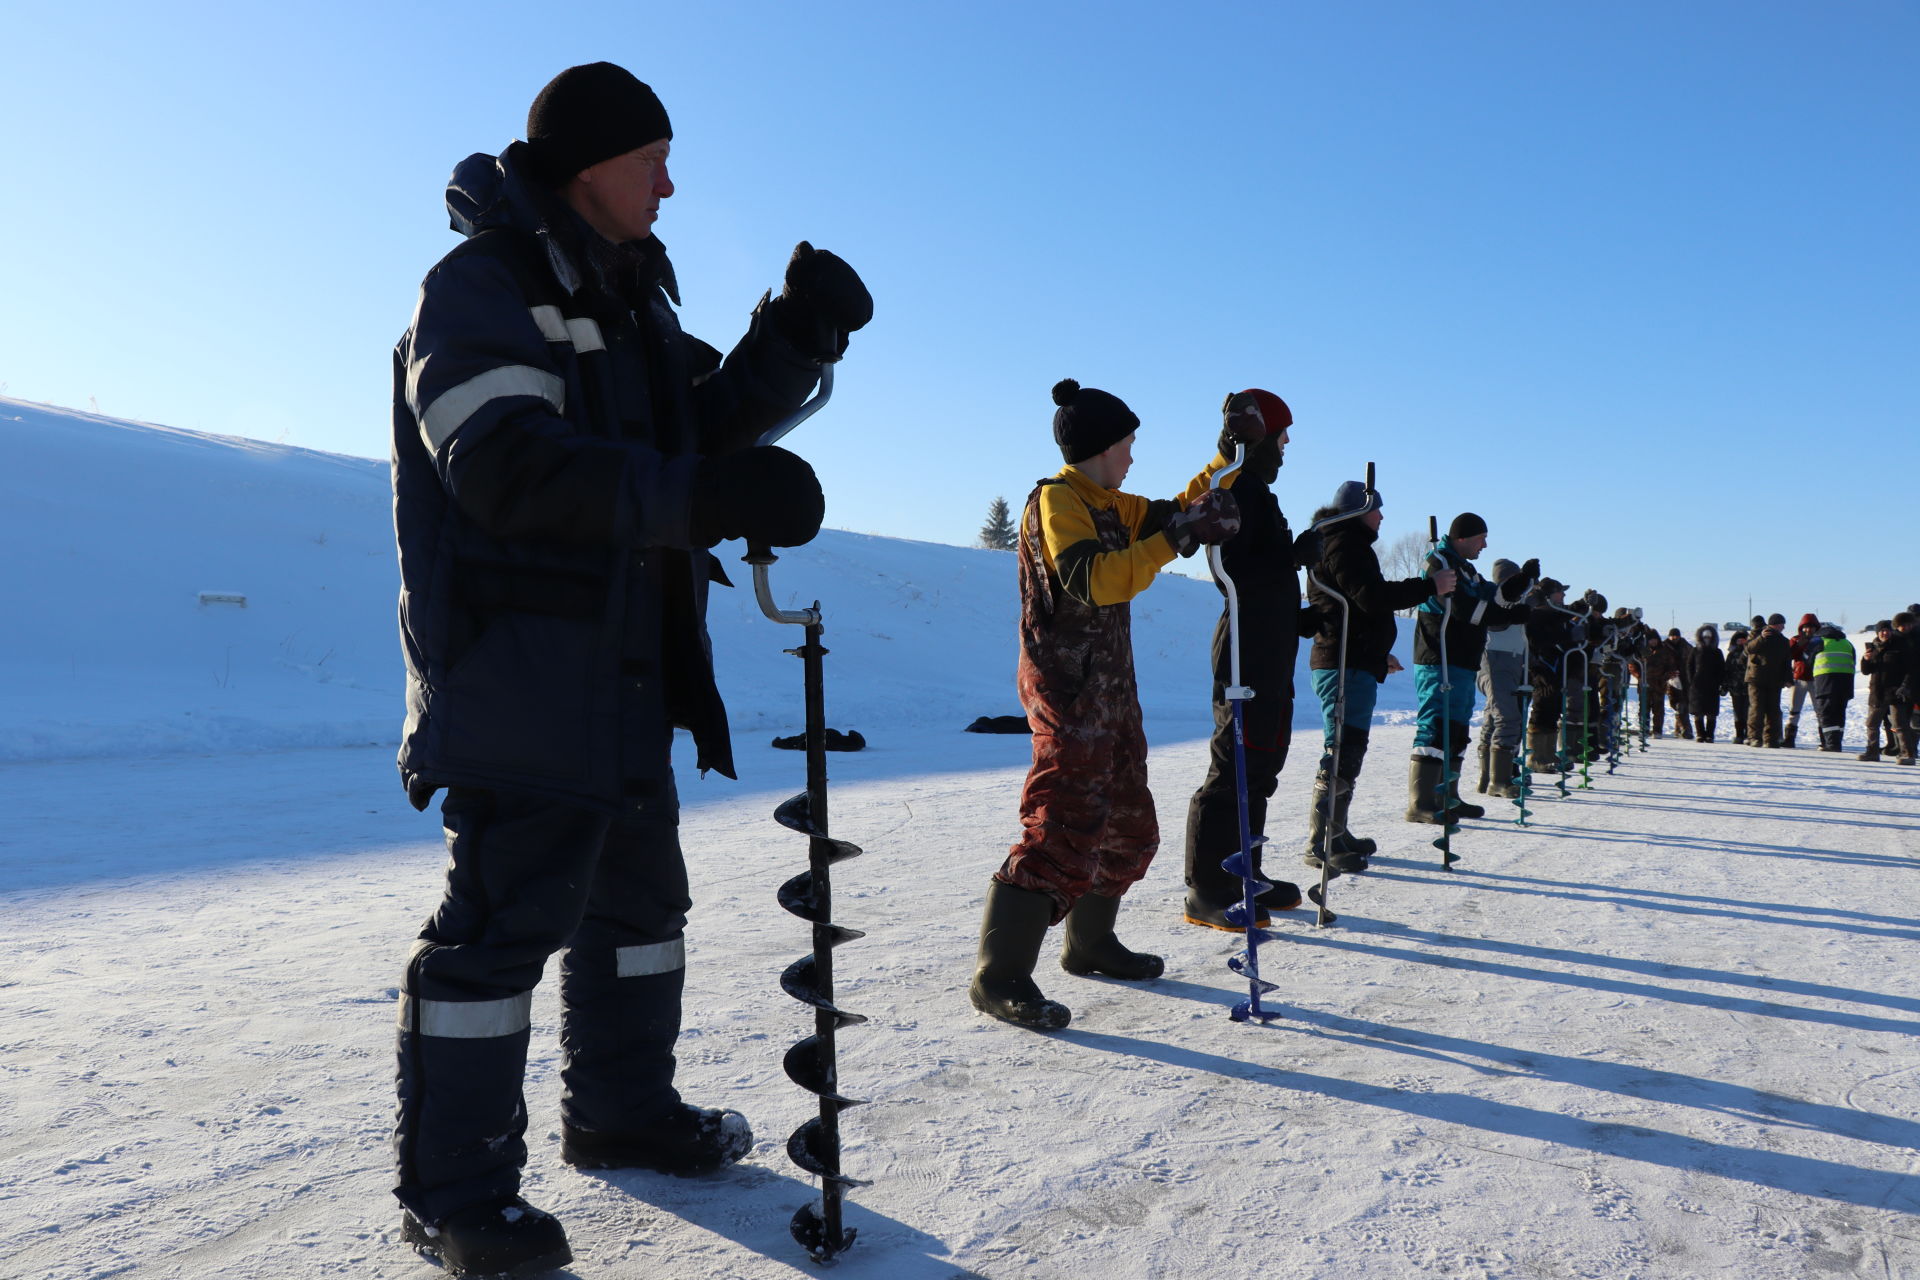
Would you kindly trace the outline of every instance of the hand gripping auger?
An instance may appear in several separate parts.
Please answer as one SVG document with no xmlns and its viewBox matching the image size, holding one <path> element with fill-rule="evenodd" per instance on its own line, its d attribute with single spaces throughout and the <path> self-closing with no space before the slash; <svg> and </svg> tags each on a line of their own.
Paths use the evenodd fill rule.
<svg viewBox="0 0 1920 1280">
<path fill-rule="evenodd" d="M 1255 877 L 1253 859 L 1256 842 L 1250 831 L 1244 725 L 1244 702 L 1254 696 L 1253 690 L 1241 684 L 1240 665 L 1241 651 L 1237 589 L 1226 569 L 1219 544 L 1208 546 L 1210 568 L 1225 592 L 1227 602 L 1229 683 L 1223 694 L 1229 705 L 1232 724 L 1239 841 L 1239 851 L 1222 861 L 1223 870 L 1242 879 L 1242 901 L 1228 906 L 1223 914 L 1228 922 L 1245 928 L 1246 949 L 1228 959 L 1229 968 L 1248 979 L 1249 997 L 1233 1006 L 1229 1015 L 1236 1022 L 1252 1021 L 1264 1024 L 1282 1014 L 1262 1007 L 1260 997 L 1278 987 L 1259 976 L 1258 946 L 1274 937 L 1259 926 L 1256 898 L 1273 886 Z M 1231 465 L 1214 474 L 1210 487 L 1216 490 L 1245 464 L 1248 446 L 1240 442 Z"/>
<path fill-rule="evenodd" d="M 822 613 L 818 600 L 808 609 L 782 610 L 773 601 L 767 572 L 777 559 L 769 547 L 750 545 L 745 562 L 751 566 L 756 597 L 762 611 L 772 622 L 804 626 L 804 645 L 787 651 L 803 660 L 805 698 L 806 790 L 776 807 L 776 822 L 809 838 L 809 868 L 781 885 L 777 898 L 783 907 L 812 925 L 813 951 L 787 967 L 780 980 L 784 992 L 815 1009 L 815 1031 L 788 1050 L 783 1065 L 791 1080 L 819 1097 L 819 1114 L 798 1127 L 788 1139 L 787 1152 L 794 1163 L 821 1179 L 821 1203 L 803 1205 L 792 1217 L 790 1232 L 816 1262 L 826 1262 L 853 1246 L 857 1232 L 842 1225 L 846 1189 L 870 1184 L 842 1173 L 839 1112 L 862 1102 L 842 1095 L 837 1074 L 836 1032 L 868 1019 L 841 1009 L 834 1002 L 832 950 L 864 933 L 832 923 L 829 866 L 861 854 L 859 846 L 829 836 L 823 683 Z M 819 409 L 832 393 L 833 364 L 823 364 L 817 393 L 792 415 L 763 434 L 757 444 L 771 445 Z"/>
</svg>

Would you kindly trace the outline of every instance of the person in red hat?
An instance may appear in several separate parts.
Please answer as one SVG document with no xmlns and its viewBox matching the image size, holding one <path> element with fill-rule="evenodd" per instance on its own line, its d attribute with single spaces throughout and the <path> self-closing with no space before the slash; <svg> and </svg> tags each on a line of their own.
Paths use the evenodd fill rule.
<svg viewBox="0 0 1920 1280">
<path fill-rule="evenodd" d="M 1822 624 L 1814 613 L 1803 614 L 1789 643 L 1792 666 L 1792 693 L 1784 730 L 1783 746 L 1794 747 L 1802 708 L 1814 693 L 1813 660 L 1823 647 Z"/>
<path fill-rule="evenodd" d="M 1257 416 L 1265 431 L 1249 448 L 1233 490 L 1242 515 L 1242 529 L 1221 547 L 1222 566 L 1235 585 L 1239 611 L 1240 683 L 1255 694 L 1242 705 L 1249 831 L 1255 836 L 1254 876 L 1273 885 L 1256 899 L 1257 923 L 1264 923 L 1270 912 L 1298 907 L 1301 897 L 1298 886 L 1263 875 L 1258 837 L 1264 833 L 1266 811 L 1289 753 L 1295 694 L 1294 675 L 1302 624 L 1311 637 L 1317 614 L 1300 610 L 1300 558 L 1292 531 L 1272 489 L 1282 465 L 1294 416 L 1280 396 L 1260 388 L 1229 395 L 1223 408 L 1228 424 L 1219 443 L 1223 454 L 1232 453 L 1235 415 Z M 1223 607 L 1213 639 L 1213 729 L 1208 772 L 1188 804 L 1184 918 L 1187 923 L 1225 930 L 1243 928 L 1226 920 L 1226 908 L 1242 899 L 1243 883 L 1221 865 L 1241 848 L 1231 708 L 1225 694 L 1230 683 L 1228 615 Z"/>
</svg>

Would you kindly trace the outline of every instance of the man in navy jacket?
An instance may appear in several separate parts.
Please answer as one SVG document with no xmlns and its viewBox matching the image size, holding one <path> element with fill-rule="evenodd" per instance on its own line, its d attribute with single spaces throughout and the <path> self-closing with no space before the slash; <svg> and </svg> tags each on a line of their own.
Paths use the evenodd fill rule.
<svg viewBox="0 0 1920 1280">
<path fill-rule="evenodd" d="M 532 992 L 548 957 L 561 949 L 562 1157 L 576 1166 L 700 1173 L 740 1158 L 752 1139 L 740 1114 L 690 1107 L 675 1091 L 673 1046 L 679 1032 L 688 892 L 670 753 L 675 726 L 691 729 L 699 770 L 734 771 L 703 615 L 709 583 L 727 581 L 707 549 L 730 537 L 789 547 L 812 539 L 824 515 L 821 488 L 804 460 L 755 440 L 799 404 L 871 314 L 871 298 L 844 261 L 800 245 L 779 298 L 762 298 L 745 336 L 727 357 L 678 328 L 674 273 L 651 227 L 674 188 L 667 170 L 672 128 L 656 95 L 624 69 L 598 62 L 561 73 L 532 104 L 525 142 L 460 163 L 446 193 L 454 228 L 467 238 L 430 271 L 394 359 L 393 474 L 408 694 L 399 768 L 412 803 L 424 810 L 439 789 L 450 860 L 444 896 L 408 955 L 399 1010 L 396 1150 L 404 1238 L 461 1275 L 562 1266 L 570 1256 L 560 1224 L 518 1198 L 527 1117 L 522 1095 Z"/>
</svg>

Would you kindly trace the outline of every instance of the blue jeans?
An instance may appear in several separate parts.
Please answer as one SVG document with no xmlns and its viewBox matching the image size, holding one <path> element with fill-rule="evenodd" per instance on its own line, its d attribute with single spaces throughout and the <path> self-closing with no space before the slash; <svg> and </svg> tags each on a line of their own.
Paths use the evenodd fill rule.
<svg viewBox="0 0 1920 1280">
<path fill-rule="evenodd" d="M 1464 728 L 1470 721 L 1475 701 L 1476 675 L 1474 671 L 1449 665 L 1446 669 L 1450 689 L 1441 690 L 1441 666 L 1423 664 L 1414 666 L 1414 678 L 1417 698 L 1418 718 L 1414 742 L 1414 754 L 1439 756 L 1443 738 L 1443 722 L 1452 726 L 1447 732 L 1447 744 L 1456 757 L 1466 746 Z"/>
</svg>

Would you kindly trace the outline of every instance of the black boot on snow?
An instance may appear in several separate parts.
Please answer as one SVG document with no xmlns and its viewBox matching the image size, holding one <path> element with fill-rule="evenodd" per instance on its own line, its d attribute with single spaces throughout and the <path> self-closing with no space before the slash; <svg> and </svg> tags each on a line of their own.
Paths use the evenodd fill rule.
<svg viewBox="0 0 1920 1280">
<path fill-rule="evenodd" d="M 1004 1022 L 1036 1030 L 1056 1030 L 1068 1026 L 1072 1017 L 1067 1007 L 1045 998 L 1032 978 L 1044 937 L 1052 922 L 1053 899 L 1046 894 L 1014 886 L 991 880 L 986 898 L 976 969 L 968 995 L 975 1009 Z"/>
<path fill-rule="evenodd" d="M 514 1195 L 485 1201 L 454 1212 L 436 1225 L 424 1224 L 411 1213 L 403 1213 L 401 1237 L 409 1245 L 440 1264 L 453 1277 L 531 1277 L 566 1266 L 573 1258 L 560 1222 Z"/>
<path fill-rule="evenodd" d="M 1303 860 L 1307 867 L 1318 870 L 1324 866 L 1333 875 L 1364 873 L 1369 869 L 1367 855 L 1373 851 L 1371 847 L 1364 850 L 1344 829 L 1345 812 L 1351 797 L 1351 783 L 1344 779 L 1336 780 L 1334 797 L 1329 801 L 1327 780 L 1323 774 L 1315 780 L 1310 808 L 1309 829 Z M 1333 829 L 1330 839 L 1328 829 L 1330 821 Z"/>
<path fill-rule="evenodd" d="M 562 1159 L 576 1168 L 603 1169 L 640 1168 L 682 1177 L 704 1176 L 741 1159 L 751 1150 L 753 1138 L 746 1118 L 737 1111 L 699 1108 L 683 1104 L 646 1128 L 632 1133 L 612 1133 L 581 1129 L 562 1124 Z"/>
<path fill-rule="evenodd" d="M 1077 976 L 1103 975 L 1130 981 L 1145 981 L 1161 976 L 1165 967 L 1162 956 L 1134 952 L 1119 941 L 1114 931 L 1121 899 L 1088 892 L 1076 902 L 1064 920 L 1064 944 L 1060 962 L 1062 969 Z"/>
<path fill-rule="evenodd" d="M 1246 926 L 1231 922 L 1226 915 L 1226 907 L 1213 905 L 1197 898 L 1190 890 L 1185 900 L 1184 919 L 1186 923 L 1228 932 L 1243 933 Z M 1268 909 L 1256 897 L 1255 927 L 1266 928 L 1272 923 Z"/>
<path fill-rule="evenodd" d="M 1464 756 L 1464 747 L 1452 759 L 1452 770 L 1453 776 L 1448 785 L 1449 819 L 1455 821 L 1463 818 L 1472 819 L 1484 818 L 1486 812 L 1483 806 L 1463 801 L 1460 796 L 1459 787 L 1459 779 Z"/>
<path fill-rule="evenodd" d="M 1797 734 L 1797 723 L 1790 722 L 1786 725 L 1780 746 L 1787 748 L 1794 747 Z"/>
</svg>

